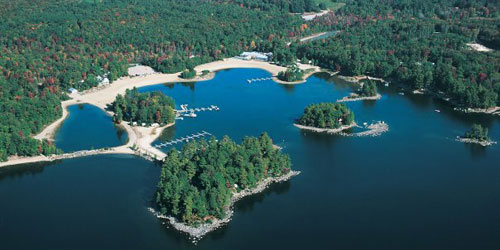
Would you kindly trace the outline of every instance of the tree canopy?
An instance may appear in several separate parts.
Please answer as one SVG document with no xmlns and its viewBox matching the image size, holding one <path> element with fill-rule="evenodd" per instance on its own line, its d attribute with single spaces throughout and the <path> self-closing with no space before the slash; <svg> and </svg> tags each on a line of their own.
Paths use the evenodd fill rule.
<svg viewBox="0 0 500 250">
<path fill-rule="evenodd" d="M 320 103 L 318 104 L 312 104 L 305 108 L 303 115 L 297 120 L 297 124 L 318 128 L 327 128 L 334 129 L 342 127 L 340 126 L 351 125 L 354 121 L 354 113 L 343 103 Z"/>
<path fill-rule="evenodd" d="M 136 87 L 131 90 L 127 89 L 124 96 L 118 95 L 112 104 L 111 109 L 114 113 L 114 120 L 119 123 L 123 120 L 131 122 L 136 122 L 139 124 L 151 125 L 152 123 L 165 124 L 171 123 L 175 120 L 175 115 L 174 111 L 175 105 L 174 101 L 169 97 L 165 95 L 160 91 L 154 92 L 139 93 Z"/>
<path fill-rule="evenodd" d="M 162 213 L 172 216 L 185 223 L 192 225 L 208 222 L 216 217 L 220 219 L 225 216 L 233 193 L 245 189 L 254 187 L 262 180 L 269 177 L 278 177 L 291 171 L 291 165 L 289 156 L 274 148 L 272 141 L 267 134 L 263 133 L 260 137 L 245 137 L 241 144 L 237 144 L 226 136 L 218 141 L 213 137 L 209 140 L 191 141 L 184 146 L 180 152 L 174 149 L 168 152 L 162 167 L 160 180 L 157 187 L 156 202 Z"/>
</svg>

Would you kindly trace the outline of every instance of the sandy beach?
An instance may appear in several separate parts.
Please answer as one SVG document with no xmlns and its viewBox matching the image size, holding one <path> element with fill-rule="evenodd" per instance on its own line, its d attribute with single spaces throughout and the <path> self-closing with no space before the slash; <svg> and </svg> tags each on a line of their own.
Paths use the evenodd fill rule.
<svg viewBox="0 0 500 250">
<path fill-rule="evenodd" d="M 61 102 L 63 110 L 62 117 L 47 126 L 38 134 L 33 137 L 36 139 L 44 139 L 53 140 L 57 129 L 68 116 L 69 114 L 67 107 L 75 104 L 84 103 L 90 104 L 98 107 L 111 116 L 113 116 L 112 112 L 106 110 L 108 105 L 112 103 L 118 94 L 124 94 L 127 89 L 137 88 L 147 86 L 165 83 L 182 82 L 193 82 L 210 80 L 215 76 L 215 72 L 220 70 L 236 68 L 255 68 L 262 69 L 272 74 L 272 79 L 276 82 L 284 84 L 297 84 L 305 82 L 305 80 L 297 82 L 284 82 L 277 79 L 276 76 L 279 72 L 286 70 L 286 67 L 275 65 L 267 62 L 251 60 L 244 60 L 232 58 L 212 62 L 194 67 L 198 74 L 194 79 L 184 79 L 179 77 L 180 72 L 171 74 L 154 73 L 148 72 L 144 75 L 132 77 L 122 77 L 108 85 L 88 90 L 81 93 L 75 93 L 69 94 L 71 99 Z M 158 159 L 163 159 L 166 154 L 151 145 L 151 143 L 159 137 L 164 129 L 175 124 L 172 123 L 162 127 L 132 127 L 126 121 L 119 124 L 127 131 L 129 139 L 125 145 L 115 147 L 111 149 L 112 153 L 137 154 Z M 7 162 L 0 162 L 0 167 L 14 165 L 44 161 L 50 161 L 49 157 L 41 155 L 42 156 L 24 157 L 10 156 Z M 312 68 L 311 72 L 305 75 L 304 79 L 319 71 L 319 67 L 306 64 L 298 64 L 299 68 L 306 70 Z M 210 73 L 202 76 L 201 72 L 207 69 Z M 131 149 L 135 144 L 137 151 Z"/>
</svg>

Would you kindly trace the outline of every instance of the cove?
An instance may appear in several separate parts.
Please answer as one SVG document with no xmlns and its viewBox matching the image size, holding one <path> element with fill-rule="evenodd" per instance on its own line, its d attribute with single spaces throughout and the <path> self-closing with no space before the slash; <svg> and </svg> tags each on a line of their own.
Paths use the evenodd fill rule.
<svg viewBox="0 0 500 250">
<path fill-rule="evenodd" d="M 497 210 L 500 205 L 500 148 L 498 144 L 488 148 L 456 142 L 454 138 L 469 128 L 472 123 L 479 122 L 488 127 L 493 140 L 500 140 L 500 118 L 485 115 L 457 113 L 445 103 L 426 96 L 412 95 L 399 96 L 397 86 L 379 87 L 382 98 L 376 101 L 354 102 L 346 104 L 355 112 L 357 122 L 385 121 L 390 127 L 390 131 L 378 137 L 346 137 L 302 131 L 291 125 L 308 104 L 336 100 L 346 96 L 355 86 L 323 74 L 316 74 L 301 85 L 280 85 L 270 81 L 247 83 L 246 79 L 270 77 L 270 73 L 255 69 L 232 69 L 218 72 L 213 80 L 195 83 L 169 84 L 142 87 L 140 91 L 161 91 L 175 99 L 177 105 L 187 104 L 191 107 L 220 106 L 219 112 L 199 112 L 197 119 L 186 118 L 164 132 L 160 140 L 169 140 L 204 130 L 219 137 L 227 134 L 237 141 L 246 135 L 257 135 L 265 131 L 292 157 L 293 169 L 303 172 L 288 182 L 272 186 L 263 193 L 246 198 L 236 203 L 233 219 L 228 225 L 208 235 L 195 245 L 183 234 L 170 228 L 146 210 L 151 204 L 160 169 L 152 163 L 137 157 L 125 155 L 104 155 L 64 160 L 45 165 L 0 168 L 0 239 L 5 249 L 293 249 L 499 249 L 500 215 Z M 106 142 L 111 144 L 117 134 L 111 133 Z M 86 143 L 94 139 L 82 135 L 81 142 Z"/>
<path fill-rule="evenodd" d="M 56 133 L 55 138 L 56 146 L 66 152 L 70 152 L 74 151 L 118 146 L 124 144 L 127 140 L 127 133 L 122 129 L 114 125 L 110 116 L 109 116 L 97 107 L 87 104 L 75 104 L 68 107 L 69 116 L 65 119 Z"/>
</svg>

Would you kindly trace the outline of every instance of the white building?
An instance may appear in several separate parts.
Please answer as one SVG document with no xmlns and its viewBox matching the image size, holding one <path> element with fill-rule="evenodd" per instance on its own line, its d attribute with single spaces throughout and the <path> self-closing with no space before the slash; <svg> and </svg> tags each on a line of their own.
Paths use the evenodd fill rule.
<svg viewBox="0 0 500 250">
<path fill-rule="evenodd" d="M 264 61 L 266 62 L 271 60 L 272 54 L 271 52 L 267 53 L 257 52 L 244 52 L 237 56 L 236 57 L 236 58 L 244 60 L 255 60 Z"/>
</svg>

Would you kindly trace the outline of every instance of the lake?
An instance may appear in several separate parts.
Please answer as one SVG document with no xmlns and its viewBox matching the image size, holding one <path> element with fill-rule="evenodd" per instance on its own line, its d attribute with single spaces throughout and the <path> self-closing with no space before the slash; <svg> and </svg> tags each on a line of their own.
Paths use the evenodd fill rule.
<svg viewBox="0 0 500 250">
<path fill-rule="evenodd" d="M 228 135 L 238 142 L 246 135 L 256 136 L 265 131 L 292 157 L 292 168 L 303 172 L 288 182 L 274 185 L 264 192 L 241 200 L 235 205 L 235 213 L 230 223 L 193 244 L 187 236 L 170 228 L 147 211 L 151 204 L 160 170 L 158 166 L 135 156 L 121 155 L 104 155 L 70 159 L 48 164 L 31 164 L 0 169 L 0 241 L 4 249 L 316 249 L 500 249 L 500 212 L 500 148 L 498 144 L 487 148 L 455 142 L 455 137 L 461 135 L 475 122 L 489 127 L 492 140 L 500 141 L 500 118 L 486 115 L 459 113 L 440 100 L 418 95 L 399 95 L 397 86 L 386 87 L 379 85 L 382 100 L 346 103 L 355 113 L 357 123 L 383 121 L 389 125 L 390 131 L 378 137 L 346 137 L 301 131 L 292 125 L 308 104 L 336 100 L 348 95 L 355 87 L 323 73 L 310 77 L 304 85 L 280 85 L 270 81 L 247 83 L 246 79 L 270 77 L 269 73 L 256 69 L 233 69 L 218 72 L 212 81 L 158 85 L 141 88 L 140 92 L 161 91 L 175 99 L 177 105 L 186 104 L 193 108 L 217 105 L 221 111 L 200 112 L 196 118 L 186 118 L 164 132 L 159 141 L 169 140 L 205 130 L 218 137 Z M 77 109 L 70 109 L 74 122 L 65 121 L 56 137 L 56 144 L 67 151 L 99 146 L 113 146 L 126 140 L 119 136 L 110 119 Z M 86 127 L 85 123 L 94 128 L 84 133 L 72 133 Z"/>
</svg>

